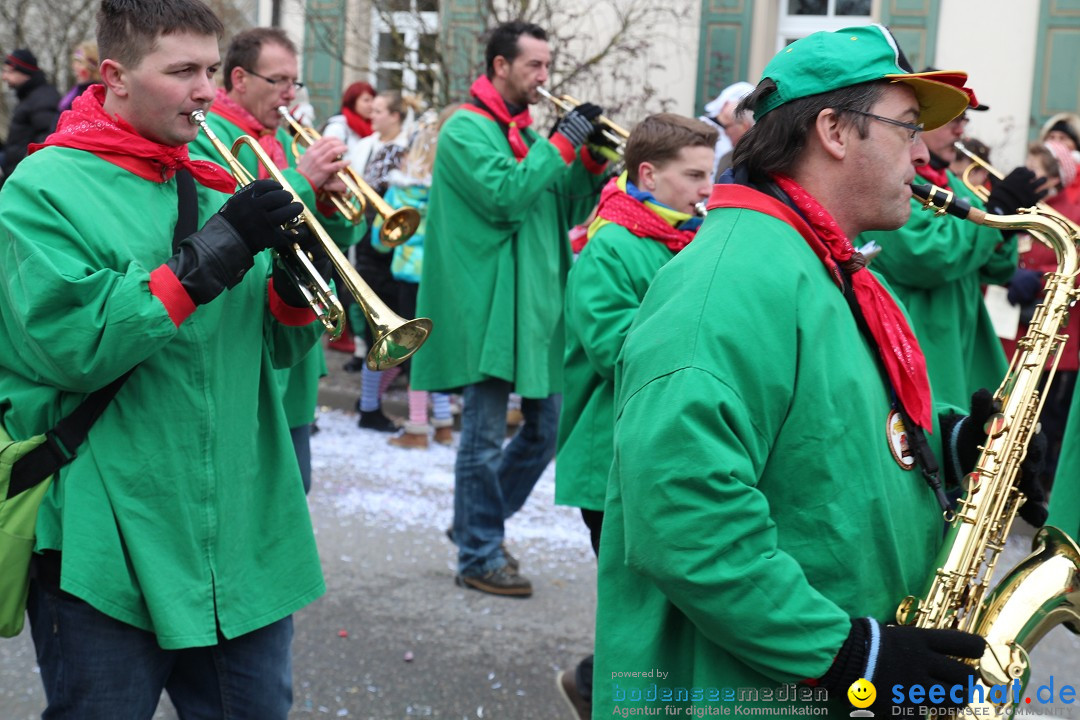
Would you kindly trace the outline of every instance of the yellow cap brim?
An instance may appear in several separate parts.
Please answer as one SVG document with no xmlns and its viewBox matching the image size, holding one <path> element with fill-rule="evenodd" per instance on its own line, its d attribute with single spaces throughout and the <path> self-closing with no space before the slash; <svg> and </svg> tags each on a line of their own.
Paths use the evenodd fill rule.
<svg viewBox="0 0 1080 720">
<path fill-rule="evenodd" d="M 914 91 L 920 106 L 919 120 L 924 126 L 924 130 L 933 130 L 946 124 L 963 113 L 969 106 L 971 98 L 967 91 L 945 80 L 953 81 L 960 76 L 966 78 L 966 74 L 949 71 L 938 71 L 934 72 L 888 75 L 885 79 L 907 85 Z"/>
</svg>

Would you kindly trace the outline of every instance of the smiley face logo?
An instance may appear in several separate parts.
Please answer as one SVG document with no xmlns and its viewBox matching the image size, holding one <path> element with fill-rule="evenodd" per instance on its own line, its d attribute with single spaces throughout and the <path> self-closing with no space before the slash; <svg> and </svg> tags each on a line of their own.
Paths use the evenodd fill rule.
<svg viewBox="0 0 1080 720">
<path fill-rule="evenodd" d="M 864 678 L 860 678 L 849 687 L 847 693 L 850 703 L 857 708 L 867 708 L 873 703 L 876 698 L 876 689 L 874 685 Z"/>
</svg>

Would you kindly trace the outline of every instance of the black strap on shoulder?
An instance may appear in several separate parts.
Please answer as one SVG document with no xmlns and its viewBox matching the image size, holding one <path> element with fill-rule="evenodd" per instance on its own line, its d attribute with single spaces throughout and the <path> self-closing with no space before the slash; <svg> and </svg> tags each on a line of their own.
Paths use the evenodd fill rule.
<svg viewBox="0 0 1080 720">
<path fill-rule="evenodd" d="M 55 427 L 46 433 L 44 442 L 21 458 L 13 465 L 7 496 L 11 498 L 35 486 L 75 459 L 77 449 L 85 440 L 91 428 L 135 369 L 134 367 L 108 385 L 92 393 L 73 411 L 58 422 Z M 187 170 L 182 169 L 177 172 L 178 219 L 174 230 L 173 245 L 174 251 L 178 248 L 179 242 L 197 230 L 197 197 L 194 179 Z"/>
<path fill-rule="evenodd" d="M 190 172 L 182 168 L 176 172 L 178 203 L 178 219 L 174 230 L 173 245 L 174 252 L 178 251 L 180 241 L 196 232 L 198 228 L 197 197 L 195 182 Z"/>
</svg>

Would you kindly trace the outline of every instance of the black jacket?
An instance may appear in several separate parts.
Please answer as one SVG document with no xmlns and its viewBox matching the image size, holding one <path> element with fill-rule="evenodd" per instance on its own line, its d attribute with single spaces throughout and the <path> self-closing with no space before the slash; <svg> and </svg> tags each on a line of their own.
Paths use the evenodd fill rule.
<svg viewBox="0 0 1080 720">
<path fill-rule="evenodd" d="M 43 74 L 37 73 L 15 91 L 19 101 L 13 112 L 5 149 L 3 165 L 3 175 L 4 179 L 10 176 L 15 167 L 26 155 L 28 144 L 42 142 L 52 131 L 58 119 L 60 96 L 56 89 L 46 82 Z"/>
</svg>

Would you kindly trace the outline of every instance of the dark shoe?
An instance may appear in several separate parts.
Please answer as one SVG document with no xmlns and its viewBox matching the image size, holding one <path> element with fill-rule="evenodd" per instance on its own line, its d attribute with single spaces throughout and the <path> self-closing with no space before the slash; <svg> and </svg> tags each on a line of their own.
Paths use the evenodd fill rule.
<svg viewBox="0 0 1080 720">
<path fill-rule="evenodd" d="M 507 565 L 481 576 L 473 576 L 457 575 L 454 582 L 462 587 L 469 587 L 484 592 L 496 595 L 520 597 L 529 597 L 532 593 L 532 586 L 530 581 L 523 576 L 513 571 Z"/>
<path fill-rule="evenodd" d="M 343 370 L 350 373 L 361 372 L 366 365 L 365 358 L 353 355 L 343 366 Z"/>
<path fill-rule="evenodd" d="M 576 685 L 575 674 L 574 670 L 563 670 L 556 675 L 556 686 L 560 695 L 566 702 L 568 707 L 573 714 L 570 716 L 578 720 L 588 720 L 591 716 L 591 702 L 581 696 Z"/>
<path fill-rule="evenodd" d="M 507 565 L 513 572 L 517 573 L 520 567 L 519 562 L 508 550 L 504 540 L 504 542 L 500 544 L 500 548 L 506 561 Z M 445 533 L 450 542 L 456 545 L 452 526 L 446 529 Z"/>
<path fill-rule="evenodd" d="M 453 443 L 452 428 L 448 426 L 446 427 L 441 427 L 435 428 L 434 435 L 434 441 L 439 444 L 447 446 L 451 446 Z"/>
<path fill-rule="evenodd" d="M 367 412 L 361 412 L 358 422 L 359 427 L 365 429 L 370 429 L 381 432 L 396 432 L 398 428 L 394 422 L 388 418 L 379 410 Z"/>
</svg>

